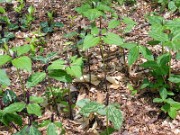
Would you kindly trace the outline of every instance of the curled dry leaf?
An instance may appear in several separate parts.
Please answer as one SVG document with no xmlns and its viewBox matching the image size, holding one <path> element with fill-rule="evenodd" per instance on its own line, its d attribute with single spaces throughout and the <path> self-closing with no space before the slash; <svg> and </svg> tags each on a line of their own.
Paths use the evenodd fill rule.
<svg viewBox="0 0 180 135">
<path fill-rule="evenodd" d="M 87 75 L 83 75 L 82 77 L 74 79 L 73 82 L 90 82 L 90 77 L 88 73 Z M 97 76 L 92 74 L 91 77 L 91 84 L 95 85 L 95 86 L 99 85 L 100 81 L 98 80 Z"/>
<path fill-rule="evenodd" d="M 102 92 L 98 91 L 97 92 L 97 102 L 103 104 L 104 102 L 105 96 Z"/>
<path fill-rule="evenodd" d="M 120 82 L 124 80 L 125 78 L 123 76 L 119 76 L 113 77 L 107 76 L 106 79 L 112 84 L 108 87 L 114 89 L 118 89 L 120 86 Z"/>
</svg>

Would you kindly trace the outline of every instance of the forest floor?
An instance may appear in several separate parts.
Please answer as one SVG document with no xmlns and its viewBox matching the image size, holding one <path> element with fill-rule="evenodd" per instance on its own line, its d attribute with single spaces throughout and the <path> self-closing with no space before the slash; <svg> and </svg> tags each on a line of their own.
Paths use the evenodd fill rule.
<svg viewBox="0 0 180 135">
<path fill-rule="evenodd" d="M 158 97 L 158 93 L 153 93 L 148 90 L 139 92 L 139 93 L 133 96 L 126 84 L 131 84 L 136 89 L 138 89 L 142 80 L 145 76 L 136 65 L 133 65 L 130 70 L 130 77 L 128 77 L 124 69 L 122 59 L 118 52 L 119 50 L 113 45 L 110 49 L 110 56 L 108 60 L 108 69 L 107 76 L 114 81 L 114 79 L 119 82 L 117 84 L 110 81 L 108 81 L 108 87 L 110 95 L 110 103 L 117 103 L 120 105 L 124 120 L 122 128 L 117 132 L 113 133 L 113 135 L 180 135 L 180 112 L 176 119 L 172 120 L 167 115 L 160 111 L 160 106 L 152 102 L 153 98 Z M 88 22 L 79 15 L 73 10 L 81 3 L 74 0 L 53 0 L 27 0 L 28 4 L 36 6 L 36 17 L 38 18 L 33 24 L 37 29 L 41 21 L 45 20 L 46 16 L 45 13 L 52 9 L 57 12 L 56 13 L 55 21 L 61 21 L 65 26 L 59 31 L 55 31 L 50 37 L 46 37 L 47 43 L 45 47 L 45 52 L 57 52 L 60 58 L 64 58 L 67 52 L 72 54 L 75 53 L 67 47 L 68 39 L 63 36 L 72 31 L 76 31 L 80 24 L 82 27 Z M 149 13 L 160 9 L 153 7 L 152 3 L 142 0 L 137 0 L 136 6 L 120 6 L 116 5 L 114 7 L 117 11 L 119 16 L 127 16 L 132 18 L 137 24 L 132 31 L 124 37 L 126 41 L 132 41 L 147 46 L 147 43 L 150 39 L 148 35 L 149 28 L 150 28 L 145 18 L 145 16 Z M 99 78 L 93 83 L 97 83 L 99 85 L 92 85 L 82 82 L 72 84 L 72 89 L 79 92 L 77 99 L 90 98 L 99 102 L 104 103 L 106 93 L 103 79 L 102 62 L 98 48 L 94 48 L 89 52 L 92 57 L 91 73 L 95 78 Z M 94 129 L 90 131 L 89 128 L 82 128 L 82 125 L 76 120 L 71 120 L 61 117 L 55 117 L 62 122 L 67 135 L 93 135 Z M 25 44 L 24 36 L 30 34 L 29 32 L 16 32 L 16 39 L 9 43 L 13 46 Z M 45 90 L 46 86 L 38 85 L 30 93 L 41 95 Z M 52 109 L 48 108 L 39 120 L 40 121 L 50 118 Z M 5 135 L 12 134 L 13 130 L 7 129 L 3 127 L 0 127 L 0 134 Z M 163 12 L 161 15 L 168 19 L 179 17 L 168 12 Z M 172 63 L 173 70 L 179 73 L 180 62 L 174 61 Z M 105 124 L 103 118 L 99 120 L 94 120 L 98 123 L 95 130 L 99 131 L 101 126 Z M 11 89 L 16 89 L 16 92 L 20 94 L 18 83 L 14 83 L 11 87 Z M 154 51 L 154 53 L 160 53 L 160 47 L 157 46 L 153 48 L 148 48 Z M 88 76 L 88 66 L 85 65 L 84 74 Z M 60 84 L 54 84 L 57 82 L 51 82 L 56 86 L 60 87 Z M 116 28 L 116 33 L 120 35 L 120 31 Z M 14 75 L 12 80 L 16 81 L 17 77 Z M 85 94 L 87 89 L 89 91 L 89 95 Z M 76 17 L 72 21 L 71 17 Z M 44 132 L 44 127 L 40 130 Z M 141 60 L 137 61 L 141 63 Z"/>
</svg>

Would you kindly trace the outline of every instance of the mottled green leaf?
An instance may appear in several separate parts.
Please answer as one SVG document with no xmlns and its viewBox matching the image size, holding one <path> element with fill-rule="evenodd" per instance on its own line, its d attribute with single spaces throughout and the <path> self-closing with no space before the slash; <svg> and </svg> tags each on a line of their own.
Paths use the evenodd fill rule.
<svg viewBox="0 0 180 135">
<path fill-rule="evenodd" d="M 119 130 L 121 128 L 123 121 L 123 117 L 121 111 L 114 106 L 113 105 L 109 105 L 107 108 L 107 114 L 108 120 L 110 120 L 113 124 L 115 129 Z"/>
</svg>

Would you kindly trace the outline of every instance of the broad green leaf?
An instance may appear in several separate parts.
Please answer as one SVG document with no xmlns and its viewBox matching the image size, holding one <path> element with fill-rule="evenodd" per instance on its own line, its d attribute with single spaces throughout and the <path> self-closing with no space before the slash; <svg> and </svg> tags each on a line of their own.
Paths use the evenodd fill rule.
<svg viewBox="0 0 180 135">
<path fill-rule="evenodd" d="M 57 129 L 55 124 L 54 123 L 50 123 L 48 126 L 47 131 L 47 135 L 59 135 L 57 133 Z"/>
<path fill-rule="evenodd" d="M 79 13 L 80 14 L 82 14 L 91 8 L 92 7 L 88 4 L 83 4 L 81 7 L 75 8 L 75 11 Z"/>
<path fill-rule="evenodd" d="M 118 45 L 119 46 L 123 44 L 123 41 L 119 35 L 112 33 L 108 32 L 110 33 L 106 33 L 108 34 L 104 37 L 103 36 L 103 41 L 107 44 L 114 45 Z"/>
<path fill-rule="evenodd" d="M 86 117 L 87 117 L 91 114 L 89 113 L 94 113 L 99 111 L 97 110 L 104 108 L 105 106 L 96 102 L 88 102 L 86 105 L 81 108 L 80 113 Z"/>
<path fill-rule="evenodd" d="M 174 99 L 169 98 L 165 100 L 166 102 L 167 103 L 171 105 L 173 107 L 177 109 L 175 110 L 180 110 L 180 103 L 176 101 L 172 100 Z"/>
<path fill-rule="evenodd" d="M 63 71 L 65 68 L 65 64 L 64 66 L 65 62 L 62 60 L 55 60 L 57 61 L 53 61 L 51 65 L 49 65 L 47 69 L 50 70 L 62 69 Z"/>
<path fill-rule="evenodd" d="M 134 22 L 131 18 L 127 17 L 124 17 L 123 20 L 123 22 L 127 25 L 124 31 L 126 33 L 131 32 L 131 31 L 136 24 L 136 22 Z"/>
<path fill-rule="evenodd" d="M 35 86 L 39 83 L 43 81 L 46 77 L 46 73 L 44 72 L 37 72 L 33 74 L 28 78 L 26 85 L 27 89 L 28 88 Z"/>
<path fill-rule="evenodd" d="M 29 14 L 33 15 L 33 14 L 35 11 L 35 7 L 34 7 L 31 5 L 28 9 Z"/>
<path fill-rule="evenodd" d="M 129 50 L 137 46 L 139 44 L 133 43 L 124 43 L 120 45 L 122 48 L 125 48 Z"/>
<path fill-rule="evenodd" d="M 163 100 L 160 98 L 154 98 L 153 101 L 155 103 L 163 103 Z"/>
<path fill-rule="evenodd" d="M 100 2 L 100 4 L 99 2 L 96 8 L 101 11 L 106 12 L 106 11 L 109 12 L 113 12 L 113 9 L 109 6 Z"/>
<path fill-rule="evenodd" d="M 64 71 L 62 70 L 50 70 L 48 74 L 49 77 L 55 79 L 59 81 L 66 82 L 72 82 L 72 77 Z"/>
<path fill-rule="evenodd" d="M 93 27 L 91 30 L 91 34 L 95 36 L 99 34 L 99 29 L 97 27 Z"/>
<path fill-rule="evenodd" d="M 48 27 L 48 22 L 41 22 L 40 25 L 43 29 L 44 28 Z"/>
<path fill-rule="evenodd" d="M 180 83 L 180 75 L 177 75 L 171 74 L 171 76 L 167 79 L 171 82 L 176 83 Z"/>
<path fill-rule="evenodd" d="M 130 50 L 128 56 L 128 65 L 132 65 L 134 63 L 136 63 L 134 62 L 138 59 L 139 55 L 139 47 L 137 46 L 131 49 Z"/>
<path fill-rule="evenodd" d="M 41 30 L 45 33 L 52 33 L 53 31 L 53 27 L 45 27 Z"/>
<path fill-rule="evenodd" d="M 139 50 L 142 54 L 144 57 L 145 58 L 150 61 L 154 61 L 154 59 L 153 55 L 150 50 L 146 47 L 142 46 L 139 46 Z"/>
<path fill-rule="evenodd" d="M 70 66 L 67 67 L 66 70 L 67 73 L 74 77 L 80 78 L 82 75 L 82 67 L 81 69 L 82 65 L 83 61 L 82 62 L 82 57 L 80 58 L 76 58 L 76 56 L 72 57 L 71 56 L 72 64 L 71 62 Z"/>
<path fill-rule="evenodd" d="M 167 104 L 164 104 L 161 108 L 162 111 L 167 112 L 168 112 L 171 106 L 170 105 L 166 103 Z"/>
<path fill-rule="evenodd" d="M 159 65 L 154 61 L 146 61 L 148 62 L 143 62 L 145 63 L 141 64 L 142 67 L 147 68 L 151 68 L 155 70 L 155 69 L 159 69 Z"/>
<path fill-rule="evenodd" d="M 80 107 L 81 108 L 85 106 L 86 104 L 90 102 L 90 99 L 81 99 L 83 100 L 78 100 L 76 103 L 76 105 Z"/>
<path fill-rule="evenodd" d="M 88 49 L 97 45 L 100 41 L 100 37 L 95 37 L 92 35 L 87 35 L 84 40 L 83 49 L 84 50 Z"/>
<path fill-rule="evenodd" d="M 0 14 L 2 14 L 6 13 L 5 9 L 1 6 L 0 7 Z"/>
<path fill-rule="evenodd" d="M 2 85 L 9 86 L 10 84 L 10 80 L 7 75 L 5 71 L 5 70 L 0 69 L 0 84 Z"/>
<path fill-rule="evenodd" d="M 32 68 L 32 63 L 30 58 L 26 56 L 22 56 L 22 57 L 17 58 L 13 60 L 12 61 L 13 66 L 14 66 L 19 69 L 23 70 L 27 70 L 27 71 L 31 72 Z"/>
<path fill-rule="evenodd" d="M 110 28 L 108 29 L 115 28 L 120 25 L 120 21 L 115 19 L 111 20 L 108 24 L 108 28 Z"/>
<path fill-rule="evenodd" d="M 142 85 L 141 84 L 140 89 L 143 89 L 151 85 L 151 84 L 148 79 L 144 79 Z"/>
<path fill-rule="evenodd" d="M 4 35 L 5 38 L 12 39 L 15 37 L 14 33 L 10 32 L 5 32 Z"/>
<path fill-rule="evenodd" d="M 177 6 L 176 6 L 174 1 L 170 1 L 168 4 L 168 9 L 172 11 L 173 12 L 177 10 Z"/>
<path fill-rule="evenodd" d="M 7 127 L 10 123 L 14 122 L 13 123 L 20 125 L 18 126 L 22 126 L 22 121 L 23 123 L 21 116 L 15 113 L 6 113 L 3 115 L 2 122 L 2 123 L 6 125 Z"/>
<path fill-rule="evenodd" d="M 67 73 L 74 77 L 80 78 L 82 75 L 82 68 L 79 66 L 69 66 L 71 67 L 67 67 L 66 70 Z"/>
<path fill-rule="evenodd" d="M 38 116 L 41 116 L 41 107 L 36 103 L 32 103 L 27 105 L 27 110 L 28 114 L 34 114 Z"/>
<path fill-rule="evenodd" d="M 167 92 L 166 88 L 161 88 L 159 91 L 160 97 L 162 98 L 163 102 L 167 97 L 168 92 Z"/>
<path fill-rule="evenodd" d="M 64 24 L 60 22 L 55 22 L 54 25 L 54 27 L 56 27 L 60 28 L 64 26 Z"/>
<path fill-rule="evenodd" d="M 166 65 L 170 60 L 170 56 L 171 57 L 169 53 L 165 53 L 167 54 L 164 54 L 158 57 L 157 59 L 157 63 L 162 66 Z"/>
<path fill-rule="evenodd" d="M 3 95 L 2 100 L 5 105 L 7 105 L 12 102 L 16 100 L 17 98 L 16 94 L 11 90 L 6 90 Z"/>
<path fill-rule="evenodd" d="M 103 15 L 103 13 L 102 12 L 97 10 L 98 9 L 88 9 L 90 10 L 85 10 L 87 11 L 82 14 L 89 19 L 91 21 L 92 21 L 99 17 Z"/>
<path fill-rule="evenodd" d="M 170 107 L 170 109 L 168 111 L 168 115 L 173 119 L 175 119 L 178 113 L 176 109 L 172 107 Z"/>
<path fill-rule="evenodd" d="M 11 60 L 12 58 L 8 55 L 0 55 L 0 66 L 4 65 L 5 64 Z"/>
<path fill-rule="evenodd" d="M 123 121 L 123 117 L 121 111 L 114 106 L 113 105 L 109 105 L 107 108 L 107 114 L 108 120 L 110 120 L 113 124 L 114 128 L 118 130 L 121 128 Z"/>
<path fill-rule="evenodd" d="M 16 102 L 8 106 L 3 110 L 5 113 L 9 113 L 20 112 L 24 109 L 26 104 L 23 102 Z"/>
<path fill-rule="evenodd" d="M 161 16 L 157 16 L 153 15 L 154 16 L 150 16 L 149 15 L 148 20 L 151 25 L 162 25 L 163 19 Z"/>
<path fill-rule="evenodd" d="M 26 128 L 26 131 L 27 135 L 41 135 L 40 131 L 35 127 L 31 125 L 27 130 Z M 28 131 L 28 129 L 29 129 L 29 130 Z"/>
<path fill-rule="evenodd" d="M 171 30 L 175 29 L 179 29 L 180 27 L 180 19 L 179 18 L 175 18 L 177 19 L 167 21 L 165 25 L 167 27 L 171 29 Z"/>
<path fill-rule="evenodd" d="M 28 45 L 18 46 L 20 47 L 14 47 L 12 50 L 16 52 L 17 52 L 18 57 L 19 56 L 24 54 L 30 51 L 31 48 L 30 45 L 26 44 Z"/>
<path fill-rule="evenodd" d="M 174 51 L 179 50 L 180 50 L 180 33 L 179 33 L 172 38 L 172 42 L 173 50 L 176 50 Z"/>
<path fill-rule="evenodd" d="M 31 96 L 30 97 L 30 102 L 33 103 L 43 103 L 44 101 L 43 97 Z"/>
<path fill-rule="evenodd" d="M 168 37 L 168 35 L 164 33 L 157 31 L 151 31 L 149 34 L 151 37 L 158 41 L 160 41 L 164 42 L 169 40 Z"/>
</svg>

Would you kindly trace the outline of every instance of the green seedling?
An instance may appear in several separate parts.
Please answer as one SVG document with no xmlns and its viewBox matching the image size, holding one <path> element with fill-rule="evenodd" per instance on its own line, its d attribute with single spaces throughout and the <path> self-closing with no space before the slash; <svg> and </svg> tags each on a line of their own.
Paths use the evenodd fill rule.
<svg viewBox="0 0 180 135">
<path fill-rule="evenodd" d="M 81 99 L 83 100 L 79 100 L 76 104 L 79 108 L 80 106 L 80 111 L 79 113 L 85 117 L 88 118 L 89 118 L 91 114 L 92 117 L 92 114 L 96 116 L 106 116 L 107 121 L 107 125 L 105 126 L 108 126 L 108 121 L 111 121 L 114 127 L 114 129 L 119 130 L 122 125 L 123 119 L 122 113 L 116 105 L 112 104 L 111 104 L 107 106 L 104 105 L 96 102 L 95 101 L 91 101 L 88 99 Z M 105 133 L 109 134 L 109 130 Z"/>
<path fill-rule="evenodd" d="M 174 93 L 170 91 L 166 91 L 168 90 L 165 88 L 161 88 L 159 91 L 160 98 L 154 98 L 153 101 L 155 103 L 160 103 L 164 105 L 161 107 L 161 110 L 168 114 L 172 119 L 175 119 L 177 115 L 179 110 L 180 110 L 180 103 L 175 101 L 171 98 L 168 98 L 168 96 L 174 96 Z"/>
<path fill-rule="evenodd" d="M 55 13 L 52 12 L 47 12 L 48 20 L 44 22 L 41 22 L 40 24 L 41 28 L 44 33 L 52 33 L 54 30 L 54 28 L 60 28 L 64 26 L 63 23 L 59 22 L 54 22 L 54 18 L 53 14 Z"/>
<path fill-rule="evenodd" d="M 162 12 L 165 8 L 167 8 L 172 12 L 174 12 L 178 10 L 179 12 L 180 10 L 180 1 L 178 0 L 170 0 L 172 1 L 164 0 L 155 0 L 154 2 L 161 4 L 162 7 L 161 8 Z"/>
</svg>

